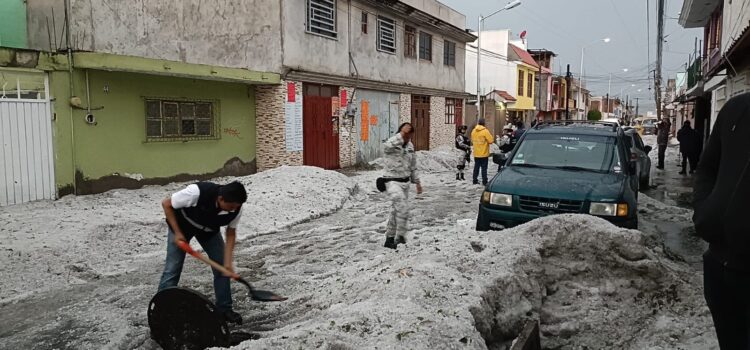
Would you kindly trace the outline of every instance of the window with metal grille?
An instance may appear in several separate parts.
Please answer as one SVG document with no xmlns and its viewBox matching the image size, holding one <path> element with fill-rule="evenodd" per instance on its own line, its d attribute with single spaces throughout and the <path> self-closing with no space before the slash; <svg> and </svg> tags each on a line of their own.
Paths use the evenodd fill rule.
<svg viewBox="0 0 750 350">
<path fill-rule="evenodd" d="M 419 58 L 425 60 L 432 61 L 432 35 L 427 33 L 421 32 L 419 34 Z"/>
<path fill-rule="evenodd" d="M 368 15 L 367 13 L 363 11 L 361 15 L 361 29 L 363 34 L 367 34 L 368 32 Z"/>
<path fill-rule="evenodd" d="M 306 30 L 311 33 L 317 34 L 331 38 L 337 38 L 336 23 L 336 0 L 307 0 L 307 17 Z"/>
<path fill-rule="evenodd" d="M 453 124 L 455 123 L 456 111 L 456 99 L 450 98 L 446 98 L 445 101 L 445 123 L 448 124 Z"/>
<path fill-rule="evenodd" d="M 524 72 L 523 70 L 519 70 L 518 73 L 518 86 L 517 91 L 519 96 L 523 96 L 524 94 Z"/>
<path fill-rule="evenodd" d="M 397 53 L 396 52 L 396 25 L 394 20 L 384 17 L 378 15 L 377 22 L 377 28 L 378 33 L 377 42 L 377 50 L 393 54 Z"/>
<path fill-rule="evenodd" d="M 148 140 L 175 139 L 198 139 L 215 138 L 216 134 L 215 130 L 214 103 L 207 101 L 187 101 L 152 99 L 146 99 L 146 135 Z"/>
<path fill-rule="evenodd" d="M 416 49 L 417 47 L 417 43 L 416 28 L 406 25 L 405 27 L 404 44 L 405 42 L 404 52 L 404 56 L 408 58 L 417 58 L 417 53 Z"/>
<path fill-rule="evenodd" d="M 533 90 L 534 80 L 533 75 L 532 73 L 528 73 L 527 86 L 527 96 L 529 97 L 533 97 Z"/>
<path fill-rule="evenodd" d="M 445 40 L 444 43 L 444 64 L 447 66 L 451 66 L 455 67 L 456 63 L 456 43 Z"/>
</svg>

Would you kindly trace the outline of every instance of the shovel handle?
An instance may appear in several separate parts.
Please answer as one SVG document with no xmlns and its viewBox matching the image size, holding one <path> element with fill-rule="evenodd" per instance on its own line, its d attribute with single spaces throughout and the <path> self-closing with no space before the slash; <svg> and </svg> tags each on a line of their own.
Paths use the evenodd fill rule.
<svg viewBox="0 0 750 350">
<path fill-rule="evenodd" d="M 230 278 L 237 280 L 241 279 L 239 275 L 229 270 L 222 265 L 208 258 L 192 249 L 188 242 L 182 241 L 176 242 L 177 246 L 185 252 L 189 254 L 207 264 L 218 271 L 223 273 L 223 274 L 231 276 Z"/>
</svg>

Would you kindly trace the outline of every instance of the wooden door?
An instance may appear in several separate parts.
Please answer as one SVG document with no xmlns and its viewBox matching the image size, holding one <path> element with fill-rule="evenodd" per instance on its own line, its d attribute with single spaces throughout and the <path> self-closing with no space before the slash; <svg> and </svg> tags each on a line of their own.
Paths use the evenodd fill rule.
<svg viewBox="0 0 750 350">
<path fill-rule="evenodd" d="M 421 95 L 412 95 L 411 114 L 411 122 L 416 131 L 415 135 L 413 136 L 412 143 L 414 144 L 415 150 L 429 150 L 430 122 L 430 97 Z"/>
<path fill-rule="evenodd" d="M 332 111 L 332 100 L 330 97 L 312 96 L 305 96 L 303 99 L 303 115 L 304 143 L 303 160 L 304 164 L 319 167 L 326 169 L 339 169 L 339 144 L 338 131 L 333 129 L 337 128 Z"/>
</svg>

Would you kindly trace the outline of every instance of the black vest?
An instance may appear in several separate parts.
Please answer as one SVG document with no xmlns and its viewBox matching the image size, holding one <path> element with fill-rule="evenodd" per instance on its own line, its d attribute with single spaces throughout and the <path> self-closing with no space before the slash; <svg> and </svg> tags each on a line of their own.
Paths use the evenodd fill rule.
<svg viewBox="0 0 750 350">
<path fill-rule="evenodd" d="M 193 235 L 202 234 L 212 234 L 219 233 L 222 226 L 226 226 L 237 217 L 241 209 L 219 215 L 222 210 L 217 204 L 219 185 L 209 182 L 198 182 L 197 185 L 200 191 L 200 195 L 197 203 L 195 207 L 182 208 L 175 210 L 175 213 L 179 227 L 185 232 Z"/>
</svg>

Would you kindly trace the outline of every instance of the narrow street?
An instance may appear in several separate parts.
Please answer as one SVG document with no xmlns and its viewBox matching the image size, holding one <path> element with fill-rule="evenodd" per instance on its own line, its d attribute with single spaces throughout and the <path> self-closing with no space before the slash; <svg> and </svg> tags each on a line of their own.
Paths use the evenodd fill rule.
<svg viewBox="0 0 750 350">
<path fill-rule="evenodd" d="M 695 235 L 692 219 L 692 196 L 694 175 L 684 175 L 678 174 L 681 169 L 679 150 L 679 145 L 670 145 L 666 153 L 664 170 L 656 169 L 657 159 L 657 146 L 653 137 L 645 139 L 652 142 L 654 150 L 649 154 L 652 158 L 651 181 L 651 188 L 642 191 L 642 193 L 666 205 L 686 209 L 680 216 L 667 211 L 656 220 L 652 221 L 645 220 L 642 230 L 649 230 L 659 234 L 663 237 L 665 244 L 669 249 L 685 259 L 688 263 L 698 271 L 702 271 L 702 254 L 707 250 L 707 244 Z M 660 208 L 658 209 L 663 211 L 666 209 Z"/>
<path fill-rule="evenodd" d="M 244 240 L 237 246 L 236 270 L 259 288 L 273 290 L 291 297 L 288 302 L 265 304 L 250 301 L 243 286 L 234 283 L 235 309 L 243 315 L 245 324 L 233 327 L 232 332 L 244 332 L 261 339 L 270 337 L 265 346 L 273 348 L 284 347 L 277 329 L 292 337 L 301 336 L 293 329 L 312 323 L 324 313 L 347 304 L 354 308 L 387 296 L 368 295 L 377 289 L 368 285 L 388 276 L 386 283 L 419 273 L 439 274 L 427 280 L 435 279 L 436 285 L 419 284 L 428 296 L 458 287 L 440 275 L 444 258 L 432 257 L 432 253 L 440 254 L 449 247 L 466 244 L 468 249 L 450 258 L 469 284 L 471 270 L 461 256 L 483 250 L 493 244 L 481 241 L 492 236 L 512 234 L 513 230 L 506 233 L 493 232 L 483 235 L 472 231 L 481 189 L 468 181 L 455 182 L 452 172 L 438 172 L 425 175 L 425 193 L 414 198 L 409 243 L 395 252 L 382 248 L 386 217 L 390 204 L 373 186 L 377 170 L 352 175 L 357 187 L 341 209 L 330 215 L 308 221 L 280 231 Z M 91 271 L 78 271 L 78 282 L 59 285 L 49 290 L 2 304 L 0 311 L 4 316 L 0 321 L 0 349 L 32 348 L 37 349 L 159 349 L 149 337 L 146 309 L 158 281 L 164 263 L 160 245 L 149 257 L 129 260 L 129 269 L 106 275 Z M 664 236 L 668 249 L 683 257 L 671 256 L 677 262 L 683 259 L 696 269 L 700 251 L 686 242 L 691 240 L 675 228 L 686 224 L 683 217 L 674 215 L 677 208 L 646 200 L 650 204 L 641 210 L 643 231 Z M 210 273 L 204 266 L 188 257 L 181 284 L 213 298 Z M 359 266 L 357 271 L 374 272 L 375 280 L 367 282 L 339 270 Z M 375 332 L 380 322 L 366 321 L 350 323 L 365 333 Z M 465 301 L 439 302 L 440 309 L 466 310 Z M 391 290 L 394 298 L 417 298 L 413 288 Z M 330 345 L 330 337 L 310 338 L 310 346 Z M 705 345 L 711 340 L 694 340 L 705 330 L 695 330 L 689 341 Z M 482 273 L 480 285 L 490 282 L 495 273 Z M 699 294 L 682 295 L 682 302 L 699 300 Z M 114 235 L 128 235 L 128 225 L 120 225 Z M 548 326 L 550 340 L 561 336 L 553 326 Z M 606 274 L 621 274 L 619 267 L 602 270 Z M 591 305 L 592 312 L 606 312 L 607 307 Z M 504 241 L 509 248 L 524 242 Z M 413 258 L 426 266 L 408 265 Z M 450 294 L 463 295 L 460 290 L 471 286 L 465 285 Z M 689 271 L 680 272 L 698 284 Z M 454 235 L 471 232 L 465 240 Z M 658 341 L 662 335 L 654 334 L 649 341 Z M 576 285 L 558 281 L 569 289 Z M 537 262 L 529 266 L 536 270 L 541 265 Z M 163 224 L 153 226 L 160 231 L 164 230 Z M 435 338 L 436 345 L 448 340 Z M 501 261 L 508 254 L 498 252 Z M 551 298 L 548 307 L 556 308 Z M 643 312 L 632 306 L 633 313 Z M 698 313 L 705 320 L 705 310 Z M 632 339 L 629 347 L 637 347 Z M 558 267 L 569 263 L 557 262 Z M 588 235 L 583 230 L 578 235 Z"/>
</svg>

